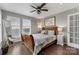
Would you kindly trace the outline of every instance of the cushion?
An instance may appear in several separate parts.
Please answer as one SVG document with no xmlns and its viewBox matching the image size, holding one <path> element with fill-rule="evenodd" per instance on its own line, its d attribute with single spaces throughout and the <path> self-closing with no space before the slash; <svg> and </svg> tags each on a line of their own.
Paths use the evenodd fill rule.
<svg viewBox="0 0 79 59">
<path fill-rule="evenodd" d="M 41 33 L 44 34 L 48 34 L 48 31 L 46 30 L 42 30 Z"/>
<path fill-rule="evenodd" d="M 54 31 L 48 31 L 48 35 L 54 35 Z"/>
</svg>

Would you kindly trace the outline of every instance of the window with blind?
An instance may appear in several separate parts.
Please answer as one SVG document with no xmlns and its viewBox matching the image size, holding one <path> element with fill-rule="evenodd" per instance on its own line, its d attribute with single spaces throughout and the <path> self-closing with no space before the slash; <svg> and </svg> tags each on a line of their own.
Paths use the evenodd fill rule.
<svg viewBox="0 0 79 59">
<path fill-rule="evenodd" d="M 22 19 L 22 33 L 31 34 L 31 20 L 26 19 Z"/>
<path fill-rule="evenodd" d="M 21 37 L 21 33 L 30 34 L 31 32 L 31 20 L 27 19 L 25 19 L 17 17 L 11 16 L 7 16 L 7 20 L 9 21 L 10 28 L 8 28 L 9 30 L 8 31 L 12 36 L 12 38 L 16 39 L 20 39 Z"/>
</svg>

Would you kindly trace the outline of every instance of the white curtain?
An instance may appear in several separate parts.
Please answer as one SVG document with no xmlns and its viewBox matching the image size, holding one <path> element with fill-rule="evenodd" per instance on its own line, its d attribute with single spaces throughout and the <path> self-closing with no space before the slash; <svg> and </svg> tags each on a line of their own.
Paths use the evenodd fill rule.
<svg viewBox="0 0 79 59">
<path fill-rule="evenodd" d="M 3 48 L 8 46 L 9 44 L 8 43 L 8 39 L 6 29 L 7 23 L 8 25 L 7 21 L 4 21 L 3 19 L 2 28 L 2 34 L 3 32 L 2 37 L 2 46 Z"/>
</svg>

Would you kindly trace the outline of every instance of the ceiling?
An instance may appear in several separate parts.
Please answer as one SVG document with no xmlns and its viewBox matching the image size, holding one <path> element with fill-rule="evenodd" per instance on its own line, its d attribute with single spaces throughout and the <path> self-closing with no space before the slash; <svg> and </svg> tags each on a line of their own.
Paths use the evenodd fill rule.
<svg viewBox="0 0 79 59">
<path fill-rule="evenodd" d="M 29 6 L 32 5 L 38 6 L 42 3 L 0 3 L 0 8 L 5 10 L 17 13 L 25 15 L 32 17 L 39 18 L 46 18 L 44 17 L 50 16 L 54 14 L 62 12 L 70 9 L 78 7 L 79 5 L 78 3 L 62 3 L 64 4 L 56 3 L 48 3 L 43 7 L 46 8 L 48 9 L 48 12 L 44 12 L 44 10 L 40 15 L 34 12 L 32 13 L 29 12 L 33 10 L 35 10 L 31 7 Z"/>
</svg>

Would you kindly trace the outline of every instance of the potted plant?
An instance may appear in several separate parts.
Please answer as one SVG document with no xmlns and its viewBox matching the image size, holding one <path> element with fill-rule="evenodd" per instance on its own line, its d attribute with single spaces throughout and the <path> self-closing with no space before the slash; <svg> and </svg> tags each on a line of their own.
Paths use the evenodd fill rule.
<svg viewBox="0 0 79 59">
<path fill-rule="evenodd" d="M 8 46 L 8 41 L 2 41 L 2 53 L 3 55 L 7 53 L 8 52 L 9 44 Z"/>
<path fill-rule="evenodd" d="M 2 51 L 2 54 L 6 54 L 8 51 L 9 46 L 7 33 L 6 30 L 6 25 L 5 27 L 6 23 L 7 22 L 3 22 L 2 25 L 2 30 L 3 28 L 2 32 L 3 30 L 2 35 L 2 49 L 1 47 Z"/>
</svg>

